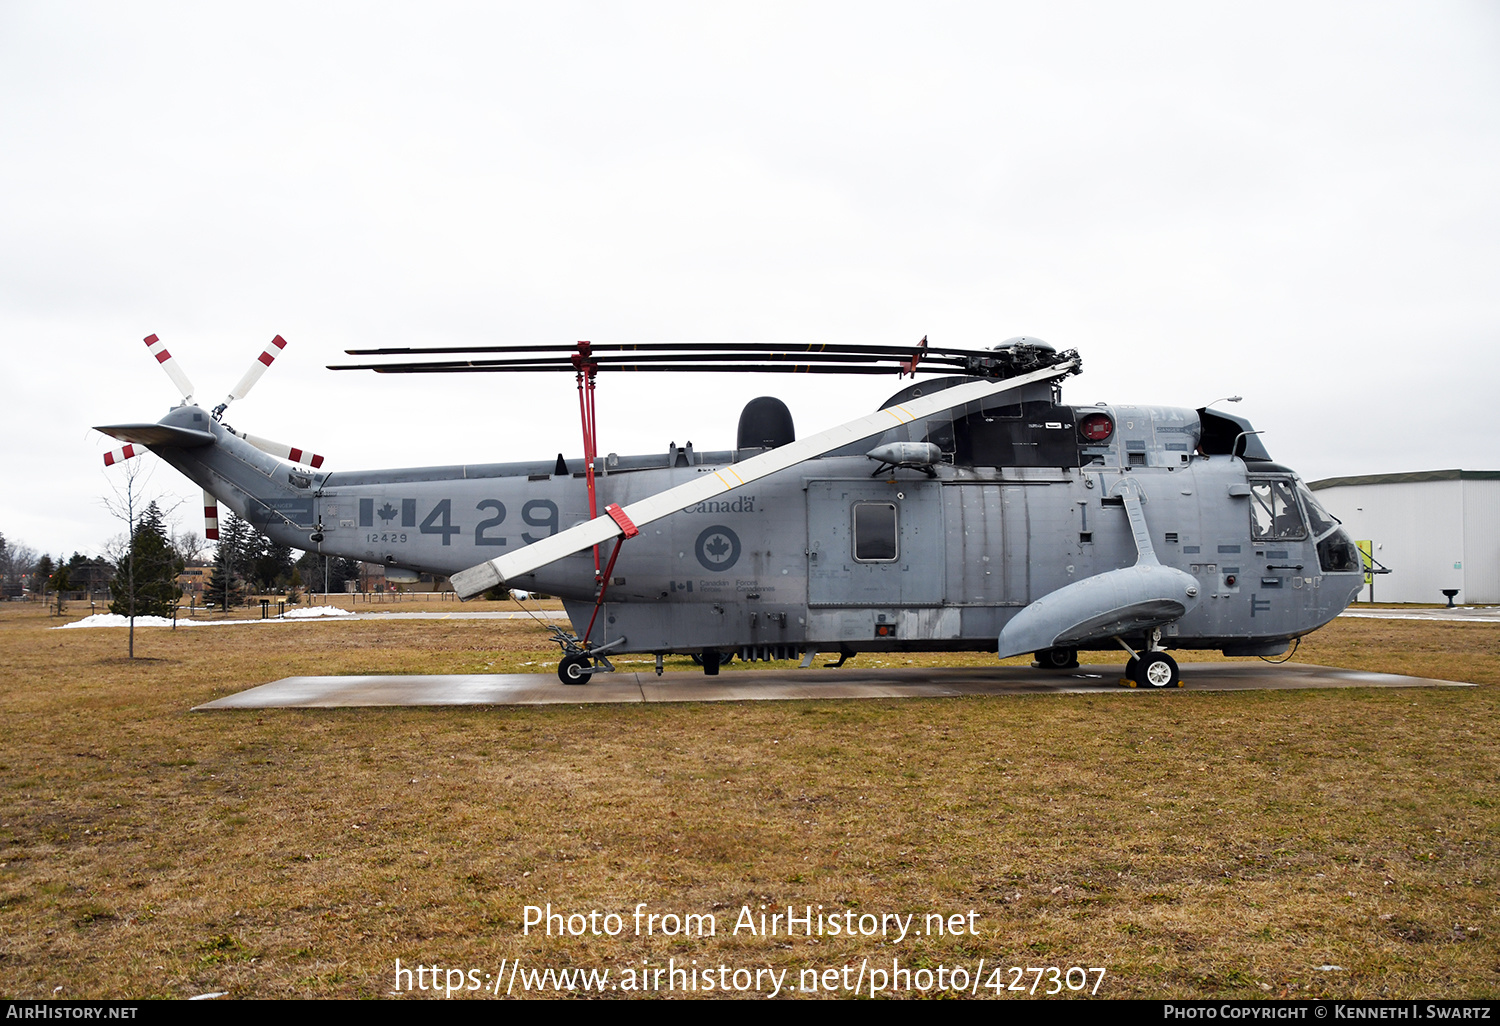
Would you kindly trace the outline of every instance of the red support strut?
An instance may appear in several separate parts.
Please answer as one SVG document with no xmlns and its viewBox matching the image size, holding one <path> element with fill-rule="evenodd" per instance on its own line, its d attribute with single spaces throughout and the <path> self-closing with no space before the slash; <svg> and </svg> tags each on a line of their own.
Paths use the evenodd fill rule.
<svg viewBox="0 0 1500 1026">
<path fill-rule="evenodd" d="M 578 351 L 571 359 L 576 371 L 576 379 L 579 395 L 584 450 L 585 474 L 589 505 L 589 515 L 591 520 L 598 517 L 594 471 L 597 447 L 595 404 L 595 379 L 599 365 L 591 358 L 591 342 L 582 340 L 577 343 Z M 596 582 L 601 580 L 599 547 L 595 545 L 593 551 Z"/>
<path fill-rule="evenodd" d="M 585 476 L 588 494 L 590 520 L 598 516 L 594 467 L 597 454 L 597 427 L 595 403 L 595 381 L 598 365 L 591 357 L 591 347 L 589 341 L 578 341 L 578 354 L 572 357 L 579 394 L 585 461 Z M 601 574 L 599 546 L 594 545 L 595 580 L 598 586 L 595 608 L 587 629 L 579 641 L 586 646 L 602 606 L 615 564 L 624 540 L 635 536 L 640 532 L 618 504 L 610 504 L 605 511 L 621 528 L 623 537 L 616 541 L 606 568 Z"/>
<path fill-rule="evenodd" d="M 624 537 L 616 542 L 603 577 L 600 582 L 594 611 L 591 617 L 588 627 L 580 640 L 582 644 L 586 646 L 598 615 L 604 603 L 605 594 L 618 556 L 623 543 Z M 610 507 L 617 510 L 619 507 Z"/>
</svg>

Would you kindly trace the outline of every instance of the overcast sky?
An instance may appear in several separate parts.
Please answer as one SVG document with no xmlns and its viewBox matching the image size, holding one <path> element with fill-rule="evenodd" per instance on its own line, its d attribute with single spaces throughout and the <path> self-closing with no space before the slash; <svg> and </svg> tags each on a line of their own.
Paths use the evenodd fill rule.
<svg viewBox="0 0 1500 1026">
<path fill-rule="evenodd" d="M 1066 385 L 1067 400 L 1199 405 L 1235 393 L 1273 455 L 1310 477 L 1441 468 L 1500 469 L 1493 408 L 1500 362 L 1500 3 L 921 3 L 101 4 L 0 0 L 0 320 L 6 363 L 0 533 L 48 552 L 98 552 L 121 529 L 100 502 L 118 478 L 99 458 L 116 444 L 89 426 L 158 419 L 178 398 L 140 340 L 160 334 L 211 407 L 276 332 L 290 347 L 228 422 L 327 455 L 329 470 L 536 458 L 581 451 L 571 377 L 417 377 L 328 372 L 346 346 L 706 339 L 987 345 L 1024 333 L 1082 353 L 1086 373 Z M 601 449 L 656 452 L 672 441 L 728 449 L 741 405 L 756 394 L 782 394 L 804 435 L 869 411 L 900 386 L 897 380 L 663 375 L 601 379 Z M 149 490 L 182 500 L 182 524 L 200 531 L 198 492 L 150 456 Z"/>
</svg>

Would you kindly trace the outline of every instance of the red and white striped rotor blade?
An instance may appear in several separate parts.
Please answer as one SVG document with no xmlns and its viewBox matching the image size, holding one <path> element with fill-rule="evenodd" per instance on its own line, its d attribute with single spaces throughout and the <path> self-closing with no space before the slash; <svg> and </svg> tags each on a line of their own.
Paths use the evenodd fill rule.
<svg viewBox="0 0 1500 1026">
<path fill-rule="evenodd" d="M 181 393 L 185 403 L 191 402 L 195 390 L 193 385 L 164 345 L 154 333 L 143 339 L 148 349 Z"/>
<path fill-rule="evenodd" d="M 104 465 L 108 467 L 140 455 L 142 450 L 136 448 L 133 443 L 128 443 L 122 447 L 111 451 L 103 455 Z"/>
<path fill-rule="evenodd" d="M 295 447 L 244 432 L 235 432 L 244 440 L 258 449 L 276 457 L 316 469 L 320 469 L 326 457 L 304 449 Z"/>
<path fill-rule="evenodd" d="M 287 342 L 278 334 L 267 344 L 248 370 L 229 394 L 228 401 L 244 398 L 285 347 Z"/>
<path fill-rule="evenodd" d="M 218 499 L 205 490 L 203 494 L 205 525 L 204 536 L 207 541 L 215 541 L 219 540 L 218 517 Z"/>
</svg>

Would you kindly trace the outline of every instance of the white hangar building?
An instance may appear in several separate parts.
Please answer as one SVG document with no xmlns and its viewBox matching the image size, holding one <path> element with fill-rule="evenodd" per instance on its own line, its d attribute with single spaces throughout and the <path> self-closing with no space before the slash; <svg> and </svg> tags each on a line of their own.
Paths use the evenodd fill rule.
<svg viewBox="0 0 1500 1026">
<path fill-rule="evenodd" d="M 1331 478 L 1309 483 L 1320 504 L 1342 521 L 1353 540 L 1373 542 L 1373 557 L 1392 572 L 1374 577 L 1374 597 L 1377 602 L 1444 602 L 1443 589 L 1458 589 L 1457 603 L 1500 603 L 1500 471 L 1443 470 L 1422 472 Z M 1370 599 L 1367 586 L 1359 600 Z"/>
</svg>

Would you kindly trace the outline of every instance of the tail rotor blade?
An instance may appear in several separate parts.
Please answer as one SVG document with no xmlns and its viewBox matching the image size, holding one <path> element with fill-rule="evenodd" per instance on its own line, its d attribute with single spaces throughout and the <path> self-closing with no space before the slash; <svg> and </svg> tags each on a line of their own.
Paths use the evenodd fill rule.
<svg viewBox="0 0 1500 1026">
<path fill-rule="evenodd" d="M 105 467 L 109 467 L 140 455 L 140 450 L 132 443 L 104 454 L 103 459 Z"/>
<path fill-rule="evenodd" d="M 267 344 L 248 370 L 229 394 L 228 401 L 244 398 L 286 345 L 286 341 L 278 334 Z"/>
<path fill-rule="evenodd" d="M 218 520 L 218 499 L 205 490 L 203 494 L 205 525 L 204 536 L 207 541 L 218 541 L 219 537 Z"/>
<path fill-rule="evenodd" d="M 317 469 L 323 465 L 325 457 L 305 449 L 291 446 L 245 432 L 235 431 L 238 436 L 261 451 L 297 464 Z"/>
<path fill-rule="evenodd" d="M 182 395 L 185 404 L 191 402 L 195 390 L 193 385 L 156 334 L 151 334 L 143 340 L 152 355 L 171 379 Z"/>
</svg>

